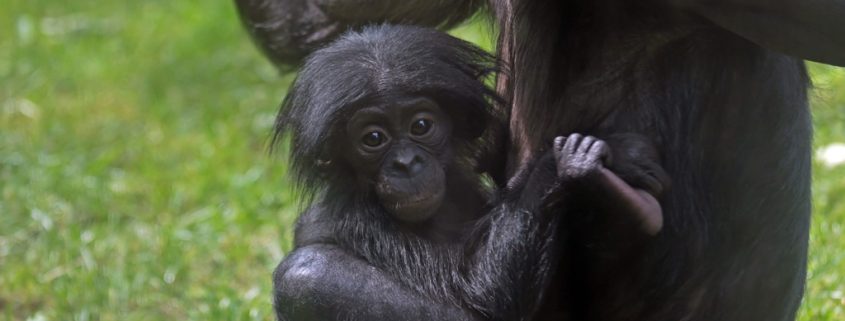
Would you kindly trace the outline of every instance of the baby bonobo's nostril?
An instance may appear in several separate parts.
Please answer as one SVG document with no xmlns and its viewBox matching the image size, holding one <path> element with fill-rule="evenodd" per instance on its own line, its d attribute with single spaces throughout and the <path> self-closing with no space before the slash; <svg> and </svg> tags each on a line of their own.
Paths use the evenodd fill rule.
<svg viewBox="0 0 845 321">
<path fill-rule="evenodd" d="M 399 170 L 406 171 L 410 168 L 410 164 L 411 160 L 407 159 L 397 158 L 394 162 L 394 167 Z"/>
<path fill-rule="evenodd" d="M 421 157 L 415 153 L 402 153 L 399 155 L 397 155 L 393 162 L 393 167 L 397 170 L 403 173 L 410 175 L 416 174 L 422 167 L 421 165 L 422 161 Z"/>
</svg>

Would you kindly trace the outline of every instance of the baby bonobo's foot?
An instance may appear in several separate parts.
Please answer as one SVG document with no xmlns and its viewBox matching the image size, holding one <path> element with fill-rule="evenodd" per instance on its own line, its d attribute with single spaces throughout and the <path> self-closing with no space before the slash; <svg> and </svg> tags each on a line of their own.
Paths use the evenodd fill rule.
<svg viewBox="0 0 845 321">
<path fill-rule="evenodd" d="M 605 142 L 592 136 L 584 136 L 580 134 L 574 133 L 566 137 L 560 136 L 555 138 L 553 147 L 556 164 L 557 174 L 558 179 L 565 181 L 580 181 L 594 177 L 599 175 L 609 159 L 609 148 Z"/>
</svg>

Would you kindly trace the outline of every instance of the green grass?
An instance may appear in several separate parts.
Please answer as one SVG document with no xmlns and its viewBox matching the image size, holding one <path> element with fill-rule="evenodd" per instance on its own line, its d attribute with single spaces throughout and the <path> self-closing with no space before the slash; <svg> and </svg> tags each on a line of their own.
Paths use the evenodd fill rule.
<svg viewBox="0 0 845 321">
<path fill-rule="evenodd" d="M 290 246 L 291 228 L 297 209 L 285 172 L 284 158 L 268 156 L 266 149 L 273 116 L 291 77 L 279 75 L 254 48 L 240 26 L 230 1 L 42 1 L 13 0 L 4 2 L 0 16 L 0 320 L 271 320 L 270 272 Z M 829 169 L 820 165 L 815 168 L 815 203 L 809 283 L 801 320 L 845 320 L 845 233 L 842 226 L 845 221 L 845 166 Z M 845 140 L 845 71 L 813 64 L 812 71 L 819 88 L 814 93 L 818 147 Z M 472 26 L 458 31 L 461 35 L 490 43 Z"/>
</svg>

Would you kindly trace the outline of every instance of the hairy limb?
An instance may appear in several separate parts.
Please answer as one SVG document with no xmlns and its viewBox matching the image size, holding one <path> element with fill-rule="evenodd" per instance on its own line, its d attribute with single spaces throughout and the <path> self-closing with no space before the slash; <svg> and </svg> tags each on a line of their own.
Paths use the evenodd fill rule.
<svg viewBox="0 0 845 321">
<path fill-rule="evenodd" d="M 467 242 L 465 251 L 432 243 L 391 229 L 378 222 L 360 222 L 353 234 L 344 236 L 343 247 L 321 244 L 335 239 L 334 217 L 327 214 L 324 207 L 314 206 L 301 216 L 297 228 L 297 250 L 285 259 L 275 274 L 276 311 L 281 320 L 335 320 L 347 318 L 366 320 L 472 320 L 481 316 L 493 320 L 518 320 L 533 315 L 553 274 L 558 270 L 557 212 L 546 210 L 544 197 L 554 186 L 556 179 L 553 157 L 549 156 L 537 163 L 532 173 L 506 193 L 499 205 L 486 215 Z"/>
<path fill-rule="evenodd" d="M 605 167 L 605 163 L 610 161 L 610 150 L 605 142 L 594 137 L 577 134 L 573 134 L 567 137 L 557 137 L 554 142 L 554 151 L 558 164 L 557 170 L 558 176 L 568 179 L 579 181 L 589 194 L 589 198 L 597 200 L 594 205 L 599 207 L 604 212 L 613 213 L 624 218 L 631 218 L 638 223 L 641 231 L 648 235 L 655 235 L 661 230 L 663 222 L 662 209 L 655 196 L 645 190 L 633 187 L 613 172 Z"/>
<path fill-rule="evenodd" d="M 383 22 L 397 23 L 449 28 L 469 17 L 486 1 L 482 0 L 413 0 L 397 1 L 375 0 L 317 0 L 329 15 L 350 25 L 361 25 L 366 23 Z"/>
<path fill-rule="evenodd" d="M 510 182 L 504 201 L 485 217 L 485 225 L 479 229 L 484 232 L 476 241 L 476 246 L 470 248 L 468 252 L 473 254 L 463 281 L 465 285 L 461 287 L 468 299 L 468 304 L 492 320 L 530 320 L 536 312 L 555 273 L 559 271 L 559 260 L 561 251 L 559 226 L 561 216 L 557 207 L 552 207 L 549 197 L 561 197 L 557 190 L 554 159 L 550 152 L 533 164 L 528 172 Z"/>
<path fill-rule="evenodd" d="M 845 1 L 839 0 L 671 0 L 677 4 L 703 16 L 717 24 L 767 48 L 815 61 L 841 66 L 845 66 L 845 26 L 842 22 L 845 18 Z"/>
<path fill-rule="evenodd" d="M 243 24 L 265 54 L 279 67 L 298 64 L 306 55 L 334 39 L 349 28 L 359 27 L 368 24 L 388 22 L 447 28 L 451 27 L 467 18 L 485 2 L 480 0 L 435 1 L 420 0 L 404 1 L 376 0 L 235 0 Z"/>
<path fill-rule="evenodd" d="M 481 320 L 481 318 L 468 310 L 454 305 L 444 304 L 420 295 L 377 268 L 339 248 L 331 245 L 315 244 L 298 248 L 284 259 L 277 268 L 274 274 L 274 303 L 278 321 L 337 320 L 400 320 Z"/>
<path fill-rule="evenodd" d="M 649 235 L 655 235 L 662 229 L 663 223 L 663 216 L 662 209 L 657 199 L 645 190 L 633 188 L 626 182 L 614 173 L 606 168 L 601 168 L 596 182 L 597 186 L 596 191 L 603 194 L 604 198 L 607 202 L 601 202 L 599 205 L 611 212 L 626 213 L 622 215 L 633 217 L 639 222 L 641 231 Z"/>
</svg>

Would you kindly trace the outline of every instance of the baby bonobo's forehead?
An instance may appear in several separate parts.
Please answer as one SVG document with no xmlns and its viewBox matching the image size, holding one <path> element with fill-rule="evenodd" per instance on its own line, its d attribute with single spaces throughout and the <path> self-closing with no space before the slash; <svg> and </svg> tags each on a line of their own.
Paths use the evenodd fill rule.
<svg viewBox="0 0 845 321">
<path fill-rule="evenodd" d="M 376 117 L 397 118 L 404 118 L 419 112 L 440 112 L 439 106 L 433 99 L 423 96 L 395 96 L 393 97 L 385 97 L 376 99 L 370 104 L 368 104 L 354 112 L 351 119 Z"/>
</svg>

